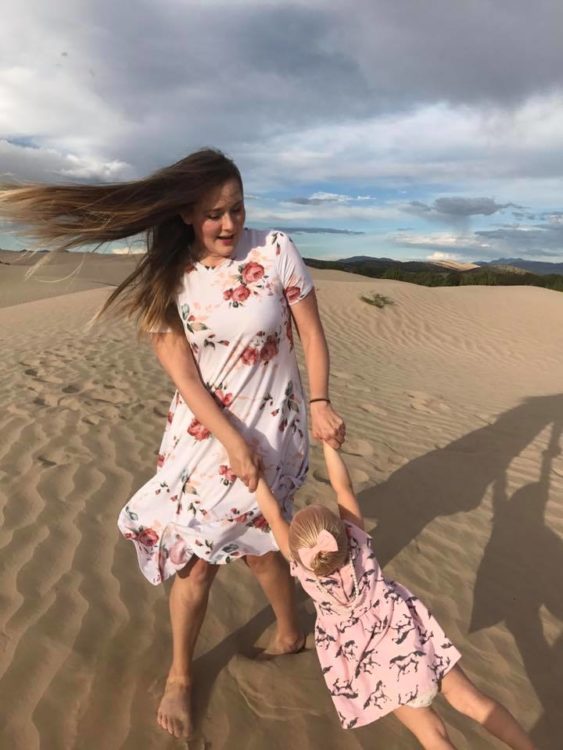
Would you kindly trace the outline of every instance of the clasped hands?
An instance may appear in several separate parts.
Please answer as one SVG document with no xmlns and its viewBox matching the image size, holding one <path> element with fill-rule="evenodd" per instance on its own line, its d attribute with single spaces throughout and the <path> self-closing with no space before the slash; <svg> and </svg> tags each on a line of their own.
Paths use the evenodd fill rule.
<svg viewBox="0 0 563 750">
<path fill-rule="evenodd" d="M 344 421 L 334 410 L 330 404 L 325 402 L 311 403 L 311 432 L 313 439 L 326 443 L 337 450 L 341 447 L 345 440 L 346 432 Z M 257 451 L 240 436 L 239 440 L 227 450 L 231 472 L 247 486 L 250 492 L 255 491 L 263 468 L 261 458 Z"/>
</svg>

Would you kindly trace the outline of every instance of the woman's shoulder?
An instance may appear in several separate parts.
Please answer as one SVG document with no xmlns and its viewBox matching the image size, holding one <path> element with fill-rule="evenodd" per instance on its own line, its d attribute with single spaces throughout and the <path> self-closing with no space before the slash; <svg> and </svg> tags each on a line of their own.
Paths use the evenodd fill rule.
<svg viewBox="0 0 563 750">
<path fill-rule="evenodd" d="M 277 252 L 283 244 L 292 241 L 284 231 L 273 229 L 258 229 L 245 227 L 243 238 L 249 249 L 258 248 L 264 249 L 271 248 Z"/>
</svg>

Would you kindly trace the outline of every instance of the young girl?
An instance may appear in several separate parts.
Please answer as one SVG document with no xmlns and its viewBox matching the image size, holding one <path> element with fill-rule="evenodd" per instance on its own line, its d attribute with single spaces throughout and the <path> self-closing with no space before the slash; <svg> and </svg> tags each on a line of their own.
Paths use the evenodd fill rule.
<svg viewBox="0 0 563 750">
<path fill-rule="evenodd" d="M 311 505 L 297 513 L 290 525 L 283 519 L 279 505 L 263 479 L 259 481 L 256 494 L 261 510 L 272 530 L 281 551 L 290 561 L 292 572 L 313 600 L 316 608 L 315 643 L 323 674 L 343 728 L 360 727 L 392 712 L 418 739 L 424 748 L 443 750 L 453 747 L 443 722 L 430 706 L 439 690 L 454 708 L 479 722 L 492 734 L 515 750 L 535 750 L 532 742 L 507 709 L 477 689 L 456 664 L 461 656 L 424 604 L 398 583 L 384 578 L 371 546 L 371 538 L 364 532 L 362 515 L 345 465 L 337 451 L 323 443 L 330 481 L 336 493 L 340 518 L 321 505 Z"/>
</svg>

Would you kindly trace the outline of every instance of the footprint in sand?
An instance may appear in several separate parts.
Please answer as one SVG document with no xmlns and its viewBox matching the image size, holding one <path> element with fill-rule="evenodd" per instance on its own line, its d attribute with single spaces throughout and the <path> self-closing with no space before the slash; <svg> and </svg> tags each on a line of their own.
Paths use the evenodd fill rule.
<svg viewBox="0 0 563 750">
<path fill-rule="evenodd" d="M 69 394 L 73 394 L 81 392 L 80 391 L 80 387 L 72 384 L 69 384 L 69 385 L 62 388 L 62 392 Z"/>
<path fill-rule="evenodd" d="M 371 457 L 373 454 L 373 447 L 368 441 L 361 439 L 352 439 L 345 442 L 342 447 L 342 452 L 349 455 L 364 457 Z"/>
<path fill-rule="evenodd" d="M 364 411 L 370 414 L 377 416 L 385 417 L 388 416 L 388 412 L 383 408 L 370 403 L 364 403 L 360 404 L 360 408 Z"/>
<path fill-rule="evenodd" d="M 47 468 L 52 467 L 58 465 L 57 462 L 50 460 L 43 456 L 37 456 L 37 460 L 45 467 Z"/>
<path fill-rule="evenodd" d="M 49 407 L 58 406 L 59 404 L 58 398 L 54 395 L 50 394 L 44 394 L 41 396 L 39 396 L 32 400 L 35 405 Z"/>
<path fill-rule="evenodd" d="M 263 719 L 278 720 L 281 714 L 287 719 L 313 715 L 322 716 L 328 708 L 329 695 L 326 691 L 319 700 L 318 677 L 315 669 L 304 668 L 313 665 L 316 657 L 313 647 L 309 647 L 304 653 L 267 661 L 260 661 L 237 654 L 230 659 L 227 670 L 237 685 L 240 692 L 255 715 Z"/>
<path fill-rule="evenodd" d="M 83 402 L 77 398 L 72 396 L 65 396 L 60 399 L 58 403 L 58 407 L 78 412 L 83 408 Z"/>
<path fill-rule="evenodd" d="M 348 467 L 351 479 L 354 484 L 360 484 L 369 481 L 370 477 L 366 472 L 361 469 L 358 469 L 354 467 Z M 329 478 L 325 468 L 313 470 L 312 474 L 313 478 L 322 483 L 326 484 L 330 484 Z"/>
<path fill-rule="evenodd" d="M 495 420 L 495 417 L 485 414 L 476 414 L 476 417 L 480 420 L 487 424 L 493 424 Z"/>
<path fill-rule="evenodd" d="M 89 415 L 89 416 L 83 418 L 81 421 L 87 424 L 93 425 L 95 426 L 99 424 L 101 419 L 97 416 L 93 415 Z"/>
<path fill-rule="evenodd" d="M 353 379 L 353 375 L 349 373 L 343 371 L 335 370 L 331 370 L 331 375 L 338 379 L 348 381 Z"/>
<path fill-rule="evenodd" d="M 451 409 L 448 405 L 441 401 L 424 392 L 418 391 L 409 391 L 405 393 L 410 400 L 411 408 L 422 413 L 433 414 L 438 412 L 445 413 L 450 413 Z"/>
</svg>

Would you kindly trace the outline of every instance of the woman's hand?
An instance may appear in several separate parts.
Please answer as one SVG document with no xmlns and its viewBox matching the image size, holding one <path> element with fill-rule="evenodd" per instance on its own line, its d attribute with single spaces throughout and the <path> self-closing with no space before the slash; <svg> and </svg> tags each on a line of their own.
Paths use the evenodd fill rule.
<svg viewBox="0 0 563 750">
<path fill-rule="evenodd" d="M 323 401 L 315 402 L 310 405 L 311 419 L 311 430 L 313 438 L 320 441 L 325 442 L 337 451 L 345 441 L 346 429 L 343 419 L 337 414 L 329 403 Z"/>
<path fill-rule="evenodd" d="M 248 488 L 250 492 L 255 492 L 262 469 L 262 465 L 260 457 L 256 451 L 254 450 L 241 438 L 235 445 L 231 446 L 228 450 L 229 465 L 232 471 Z"/>
</svg>

